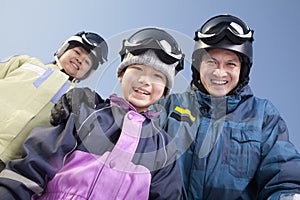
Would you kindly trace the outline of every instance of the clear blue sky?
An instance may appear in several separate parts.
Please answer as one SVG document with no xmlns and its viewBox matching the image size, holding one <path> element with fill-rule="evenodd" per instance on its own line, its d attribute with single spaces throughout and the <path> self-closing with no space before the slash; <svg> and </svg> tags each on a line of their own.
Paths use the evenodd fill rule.
<svg viewBox="0 0 300 200">
<path fill-rule="evenodd" d="M 11 0 L 1 4 L 0 21 L 2 26 L 0 36 L 0 58 L 4 58 L 14 54 L 26 54 L 37 57 L 46 62 L 53 62 L 53 54 L 63 41 L 71 35 L 81 30 L 97 32 L 108 40 L 110 49 L 109 62 L 88 80 L 80 83 L 94 88 L 105 97 L 112 92 L 117 90 L 118 81 L 115 77 L 115 69 L 120 60 L 117 54 L 121 47 L 121 40 L 137 28 L 153 26 L 169 29 L 177 38 L 186 54 L 187 59 L 185 68 L 179 77 L 173 92 L 180 91 L 190 80 L 190 68 L 189 63 L 192 45 L 192 39 L 195 30 L 199 28 L 204 21 L 216 14 L 227 13 L 239 16 L 254 30 L 254 62 L 250 77 L 250 84 L 256 96 L 271 100 L 281 113 L 289 128 L 291 141 L 300 149 L 300 132 L 298 126 L 300 122 L 299 114 L 300 110 L 298 103 L 300 96 L 299 92 L 300 82 L 299 50 L 300 44 L 300 0 L 253 0 L 249 1 L 235 0 L 153 0 L 149 1 L 141 0 L 109 0 L 105 1 L 93 0 L 50 0 L 46 1 L 36 0 L 29 0 L 23 1 Z"/>
</svg>

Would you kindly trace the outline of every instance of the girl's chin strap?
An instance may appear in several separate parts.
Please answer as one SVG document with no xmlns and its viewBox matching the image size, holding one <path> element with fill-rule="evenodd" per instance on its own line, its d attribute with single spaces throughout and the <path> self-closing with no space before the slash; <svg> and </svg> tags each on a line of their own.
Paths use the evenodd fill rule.
<svg viewBox="0 0 300 200">
<path fill-rule="evenodd" d="M 59 60 L 57 55 L 54 56 L 57 66 L 58 66 L 60 70 L 63 70 L 63 68 Z"/>
<path fill-rule="evenodd" d="M 57 55 L 54 56 L 56 63 L 56 64 L 59 68 L 59 69 L 65 73 L 65 72 L 59 60 Z M 69 76 L 69 80 L 75 83 L 76 82 L 80 82 L 78 80 L 73 77 Z M 68 75 L 67 72 L 66 74 Z"/>
</svg>

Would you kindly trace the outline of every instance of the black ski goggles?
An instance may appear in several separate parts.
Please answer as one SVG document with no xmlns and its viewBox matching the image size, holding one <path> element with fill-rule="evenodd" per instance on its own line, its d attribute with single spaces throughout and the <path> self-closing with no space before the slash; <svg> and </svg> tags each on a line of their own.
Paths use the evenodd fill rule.
<svg viewBox="0 0 300 200">
<path fill-rule="evenodd" d="M 202 27 L 195 32 L 195 39 L 196 41 L 201 40 L 205 43 L 208 44 L 215 44 L 219 42 L 226 37 L 228 39 L 233 43 L 236 44 L 242 44 L 247 41 L 253 42 L 253 33 L 254 31 L 249 28 L 243 21 L 236 17 L 228 15 L 221 15 L 212 18 L 205 23 Z"/>
<path fill-rule="evenodd" d="M 174 38 L 173 38 L 168 34 L 162 30 L 153 28 L 147 28 L 149 29 L 144 29 L 138 32 L 133 35 L 127 40 L 123 40 L 123 46 L 120 53 L 122 61 L 125 55 L 129 52 L 134 55 L 139 55 L 144 53 L 150 49 L 154 50 L 159 59 L 163 62 L 167 64 L 172 64 L 176 62 L 179 62 L 176 68 L 177 72 L 183 69 L 183 64 L 185 55 L 182 52 Z"/>
<path fill-rule="evenodd" d="M 83 43 L 84 47 L 92 53 L 100 63 L 105 63 L 103 62 L 107 61 L 108 51 L 108 47 L 105 41 L 102 37 L 95 33 L 89 32 L 81 32 L 75 35 L 77 36 L 81 36 L 80 37 L 82 41 L 78 41 L 82 43 Z"/>
</svg>

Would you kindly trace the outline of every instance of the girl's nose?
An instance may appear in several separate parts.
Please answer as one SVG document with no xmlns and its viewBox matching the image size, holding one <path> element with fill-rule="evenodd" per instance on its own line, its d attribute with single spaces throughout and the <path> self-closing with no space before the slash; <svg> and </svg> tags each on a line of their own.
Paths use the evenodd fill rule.
<svg viewBox="0 0 300 200">
<path fill-rule="evenodd" d="M 82 64 L 82 58 L 81 57 L 77 57 L 76 59 L 79 64 Z"/>
</svg>

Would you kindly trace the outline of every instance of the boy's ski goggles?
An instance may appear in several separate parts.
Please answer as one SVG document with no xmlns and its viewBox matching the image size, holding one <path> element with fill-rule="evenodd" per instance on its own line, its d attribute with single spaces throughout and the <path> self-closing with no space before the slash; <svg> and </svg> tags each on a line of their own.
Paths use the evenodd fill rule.
<svg viewBox="0 0 300 200">
<path fill-rule="evenodd" d="M 179 62 L 176 68 L 177 72 L 183 69 L 184 54 L 182 52 L 174 38 L 173 38 L 168 34 L 162 30 L 154 28 L 147 28 L 137 32 L 133 35 L 127 40 L 123 40 L 123 46 L 120 52 L 121 60 L 123 60 L 124 56 L 129 52 L 134 55 L 138 55 L 142 54 L 149 49 L 153 49 L 158 57 L 161 61 L 167 64 L 172 64 L 176 62 Z"/>
<path fill-rule="evenodd" d="M 247 41 L 253 42 L 253 30 L 249 30 L 251 29 L 242 21 L 240 19 L 233 16 L 225 15 L 220 15 L 213 18 L 208 21 L 199 29 L 195 32 L 195 39 L 196 41 L 201 40 L 205 43 L 208 44 L 215 44 L 219 42 L 226 37 L 233 43 L 236 44 L 241 44 Z"/>
</svg>

